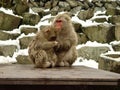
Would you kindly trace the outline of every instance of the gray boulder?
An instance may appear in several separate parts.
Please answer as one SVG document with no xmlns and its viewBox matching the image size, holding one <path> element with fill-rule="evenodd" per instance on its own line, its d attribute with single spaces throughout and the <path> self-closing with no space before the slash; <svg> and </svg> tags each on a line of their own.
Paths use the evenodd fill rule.
<svg viewBox="0 0 120 90">
<path fill-rule="evenodd" d="M 19 27 L 20 23 L 22 19 L 20 17 L 12 16 L 14 15 L 5 14 L 5 13 L 0 11 L 0 30 L 9 30 L 7 31 L 12 30 Z"/>
<path fill-rule="evenodd" d="M 14 13 L 19 15 L 23 15 L 22 14 L 29 11 L 29 6 L 27 2 L 27 0 L 22 1 L 24 0 L 18 0 L 20 1 L 16 2 L 16 4 L 14 8 Z"/>
<path fill-rule="evenodd" d="M 96 41 L 102 43 L 110 42 L 114 40 L 115 38 L 113 26 L 108 24 L 102 24 L 95 26 L 91 26 L 85 27 L 83 28 L 83 32 L 86 34 L 89 39 L 89 40 L 94 41 Z"/>
<path fill-rule="evenodd" d="M 78 56 L 81 57 L 88 59 L 92 59 L 98 62 L 100 54 L 108 52 L 110 50 L 109 47 L 105 46 L 96 46 L 92 45 L 94 46 L 84 46 L 79 49 L 78 50 Z"/>
<path fill-rule="evenodd" d="M 111 44 L 113 49 L 115 50 L 113 51 L 120 51 L 120 43 L 116 43 L 114 44 L 115 43 Z"/>
<path fill-rule="evenodd" d="M 96 18 L 93 20 L 91 20 L 99 23 L 102 23 L 107 22 L 107 19 L 103 17 L 104 18 Z"/>
<path fill-rule="evenodd" d="M 38 15 L 28 13 L 24 13 L 23 18 L 22 24 L 31 25 L 33 25 L 37 24 L 40 20 L 40 16 Z"/>
<path fill-rule="evenodd" d="M 119 57 L 120 59 L 120 54 L 116 54 L 112 53 L 114 54 L 105 54 L 100 56 L 99 61 L 99 69 L 101 69 L 114 72 L 119 73 L 120 73 L 120 62 Z"/>
<path fill-rule="evenodd" d="M 78 14 L 78 18 L 85 21 L 86 20 L 92 18 L 94 14 L 94 10 L 95 9 L 91 8 L 90 9 L 82 11 L 81 10 Z"/>
<path fill-rule="evenodd" d="M 1 31 L 0 32 L 0 40 L 7 40 L 11 39 L 15 39 L 21 34 L 16 33 L 12 34 Z"/>
<path fill-rule="evenodd" d="M 115 38 L 116 40 L 120 40 L 120 23 L 117 23 L 115 26 Z"/>
<path fill-rule="evenodd" d="M 88 40 L 87 36 L 83 33 L 77 33 L 78 39 L 78 44 L 82 44 L 87 42 Z"/>
<path fill-rule="evenodd" d="M 59 6 L 56 6 L 51 9 L 51 13 L 52 15 L 56 15 L 57 14 L 59 10 Z"/>
<path fill-rule="evenodd" d="M 35 7 L 30 8 L 34 11 L 32 12 L 38 13 L 41 19 L 43 17 L 45 13 L 43 8 Z"/>
<path fill-rule="evenodd" d="M 30 33 L 35 33 L 39 30 L 38 29 L 33 27 L 34 28 L 28 27 L 24 27 L 20 28 L 21 33 L 24 33 L 26 35 Z"/>
<path fill-rule="evenodd" d="M 63 9 L 68 11 L 69 9 L 70 11 L 70 6 L 67 2 L 59 1 L 59 4 L 58 4 L 60 8 L 64 8 Z"/>
<path fill-rule="evenodd" d="M 76 32 L 81 33 L 82 31 L 82 25 L 81 24 L 76 22 L 72 22 Z"/>
<path fill-rule="evenodd" d="M 66 0 L 72 8 L 77 6 L 79 4 L 74 0 Z"/>
<path fill-rule="evenodd" d="M 26 49 L 31 41 L 32 41 L 33 37 L 24 37 L 19 39 L 20 45 L 21 50 L 22 49 Z"/>
<path fill-rule="evenodd" d="M 3 56 L 11 56 L 12 57 L 14 53 L 17 49 L 17 46 L 13 45 L 3 45 L 5 46 L 0 46 L 0 55 Z"/>
<path fill-rule="evenodd" d="M 29 59 L 27 55 L 18 55 L 16 58 L 18 64 L 32 64 L 32 63 Z"/>
</svg>

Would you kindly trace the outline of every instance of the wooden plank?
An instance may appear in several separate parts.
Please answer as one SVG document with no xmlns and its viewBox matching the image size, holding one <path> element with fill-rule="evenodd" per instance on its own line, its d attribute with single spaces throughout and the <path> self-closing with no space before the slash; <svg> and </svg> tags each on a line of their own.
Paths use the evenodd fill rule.
<svg viewBox="0 0 120 90">
<path fill-rule="evenodd" d="M 91 68 L 83 66 L 65 67 L 49 68 L 47 69 L 33 68 L 33 65 L 24 65 L 16 64 L 13 64 L 9 65 L 0 65 L 0 85 L 114 85 L 119 86 L 120 84 L 120 74 L 115 73 L 101 70 Z"/>
</svg>

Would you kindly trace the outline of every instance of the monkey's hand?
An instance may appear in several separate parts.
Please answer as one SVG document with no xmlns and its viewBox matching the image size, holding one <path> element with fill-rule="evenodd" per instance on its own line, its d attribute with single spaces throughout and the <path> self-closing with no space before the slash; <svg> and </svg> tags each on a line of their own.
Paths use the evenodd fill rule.
<svg viewBox="0 0 120 90">
<path fill-rule="evenodd" d="M 53 41 L 54 46 L 57 46 L 58 44 L 58 42 L 57 41 Z"/>
<path fill-rule="evenodd" d="M 62 50 L 66 51 L 70 49 L 71 45 L 70 41 L 69 40 L 65 40 L 62 45 L 61 48 Z"/>
<path fill-rule="evenodd" d="M 60 51 L 66 51 L 70 49 L 70 45 L 69 41 L 65 41 L 63 42 L 58 42 L 57 46 L 54 47 L 54 50 L 59 52 Z"/>
</svg>

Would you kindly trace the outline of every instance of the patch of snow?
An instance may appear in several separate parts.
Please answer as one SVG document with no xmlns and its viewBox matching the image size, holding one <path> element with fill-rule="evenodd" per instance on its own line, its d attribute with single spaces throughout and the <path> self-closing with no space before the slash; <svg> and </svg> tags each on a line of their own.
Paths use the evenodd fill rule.
<svg viewBox="0 0 120 90">
<path fill-rule="evenodd" d="M 50 11 L 50 9 L 45 9 L 44 12 L 46 12 Z"/>
<path fill-rule="evenodd" d="M 29 9 L 29 13 L 33 14 L 38 15 L 38 13 L 35 13 L 30 7 Z"/>
<path fill-rule="evenodd" d="M 89 67 L 98 69 L 98 64 L 95 60 L 89 59 L 91 60 L 84 59 L 81 57 L 77 58 L 77 59 L 73 64 L 72 66 L 82 66 L 80 65 L 84 66 L 82 65 Z"/>
<path fill-rule="evenodd" d="M 3 8 L 4 7 L 0 7 L 0 11 L 2 11 L 7 14 L 12 15 L 17 17 L 24 18 L 20 16 L 14 14 L 12 10 Z"/>
<path fill-rule="evenodd" d="M 13 56 L 13 57 L 17 57 L 19 55 L 28 55 L 28 48 L 26 49 L 20 49 L 20 50 L 15 52 Z"/>
<path fill-rule="evenodd" d="M 17 62 L 16 61 L 16 59 L 8 56 L 7 57 L 1 56 L 0 57 L 0 64 L 13 63 Z"/>
<path fill-rule="evenodd" d="M 120 44 L 120 41 L 113 41 L 109 43 L 112 45 L 116 45 Z"/>
<path fill-rule="evenodd" d="M 11 31 L 2 31 L 4 32 L 12 34 L 19 33 L 20 35 L 20 30 L 18 29 L 14 29 Z"/>
<path fill-rule="evenodd" d="M 120 62 L 120 57 L 116 57 L 117 58 L 113 57 L 109 57 L 111 56 L 109 55 L 119 55 L 120 56 L 120 51 L 116 52 L 112 52 L 110 51 L 106 53 L 100 55 L 100 57 L 114 61 Z M 107 56 L 108 54 L 109 56 Z"/>
<path fill-rule="evenodd" d="M 25 35 L 24 33 L 20 35 L 17 39 L 19 39 L 25 37 L 31 37 L 37 35 L 35 33 L 31 33 L 27 35 Z"/>
<path fill-rule="evenodd" d="M 78 49 L 80 49 L 82 47 L 86 46 L 95 47 L 99 47 L 104 46 L 102 47 L 106 46 L 110 48 L 110 51 L 114 51 L 111 45 L 110 45 L 106 43 L 106 45 L 104 42 L 104 44 L 96 42 L 97 41 L 91 42 L 93 41 L 87 41 L 86 44 L 81 44 L 75 47 Z"/>
<path fill-rule="evenodd" d="M 20 48 L 19 44 L 19 40 L 7 40 L 5 41 L 0 41 L 0 46 L 9 45 L 16 45 L 18 49 Z"/>
</svg>

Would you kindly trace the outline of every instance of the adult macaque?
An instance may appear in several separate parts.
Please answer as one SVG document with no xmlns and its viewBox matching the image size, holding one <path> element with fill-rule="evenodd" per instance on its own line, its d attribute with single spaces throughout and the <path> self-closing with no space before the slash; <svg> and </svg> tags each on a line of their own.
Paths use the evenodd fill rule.
<svg viewBox="0 0 120 90">
<path fill-rule="evenodd" d="M 31 42 L 29 46 L 29 50 L 28 51 L 30 60 L 34 63 L 35 67 L 47 68 L 48 67 L 54 67 L 56 63 L 57 59 L 57 57 L 55 53 L 54 54 L 54 49 L 53 49 L 57 44 L 56 40 L 55 42 L 56 36 L 56 35 L 53 29 L 55 29 L 51 26 L 47 26 L 46 28 L 37 33 L 35 37 Z"/>
<path fill-rule="evenodd" d="M 72 24 L 71 17 L 70 19 L 69 15 L 64 13 L 65 14 L 60 14 L 56 16 L 52 24 L 55 29 L 56 35 L 57 35 L 56 40 L 58 43 L 56 47 L 54 49 L 56 54 L 58 58 L 56 66 L 71 66 L 73 63 L 77 58 L 77 53 L 76 46 L 78 41 L 76 33 Z"/>
</svg>

